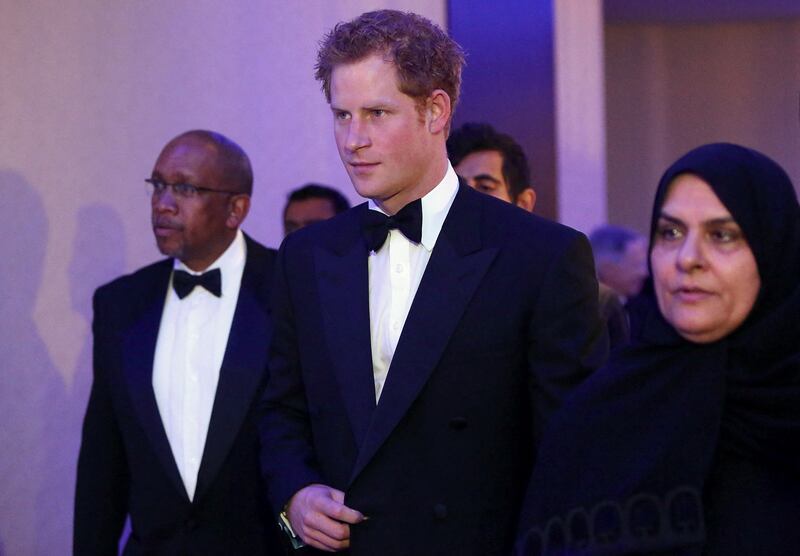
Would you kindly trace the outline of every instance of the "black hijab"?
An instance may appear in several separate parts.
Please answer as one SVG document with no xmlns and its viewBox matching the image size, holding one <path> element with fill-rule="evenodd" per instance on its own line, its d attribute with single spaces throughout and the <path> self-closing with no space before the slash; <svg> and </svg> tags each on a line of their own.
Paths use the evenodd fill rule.
<svg viewBox="0 0 800 556">
<path fill-rule="evenodd" d="M 750 460 L 784 468 L 800 482 L 800 207 L 790 179 L 776 163 L 752 149 L 723 143 L 702 146 L 684 155 L 665 172 L 657 189 L 651 226 L 651 249 L 658 218 L 672 181 L 681 174 L 696 174 L 708 184 L 742 229 L 757 263 L 762 286 L 752 311 L 737 331 L 711 344 L 694 344 L 680 337 L 659 313 L 652 283 L 632 303 L 632 346 L 615 353 L 607 365 L 591 376 L 554 416 L 543 439 L 520 522 L 519 554 L 634 554 L 644 552 L 695 553 L 704 541 L 702 493 L 716 454 L 722 450 Z"/>
</svg>

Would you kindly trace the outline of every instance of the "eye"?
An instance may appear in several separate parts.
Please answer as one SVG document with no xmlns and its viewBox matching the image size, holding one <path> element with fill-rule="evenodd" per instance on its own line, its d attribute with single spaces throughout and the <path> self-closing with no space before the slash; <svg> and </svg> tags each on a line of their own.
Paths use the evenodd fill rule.
<svg viewBox="0 0 800 556">
<path fill-rule="evenodd" d="M 494 186 L 491 182 L 477 182 L 475 188 L 479 191 L 486 193 L 488 193 L 494 191 L 495 187 Z"/>
<path fill-rule="evenodd" d="M 741 238 L 741 231 L 728 228 L 716 228 L 718 229 L 713 229 L 708 233 L 713 242 L 726 244 L 734 242 Z"/>
<path fill-rule="evenodd" d="M 383 109 L 372 109 L 371 114 L 375 117 L 379 118 L 383 117 L 388 113 Z"/>
<path fill-rule="evenodd" d="M 175 194 L 184 197 L 193 197 L 198 193 L 198 189 L 193 185 L 186 183 L 177 183 L 172 185 Z"/>
<path fill-rule="evenodd" d="M 677 241 L 683 237 L 683 232 L 678 225 L 670 223 L 660 223 L 656 230 L 656 236 L 658 240 L 668 242 Z"/>
<path fill-rule="evenodd" d="M 344 111 L 334 111 L 334 118 L 337 120 L 344 121 L 349 119 L 350 118 L 350 114 L 348 112 Z"/>
<path fill-rule="evenodd" d="M 145 189 L 147 195 L 153 198 L 161 195 L 166 187 L 166 184 L 158 179 L 154 178 L 148 178 L 144 180 L 145 184 L 146 184 Z"/>
</svg>

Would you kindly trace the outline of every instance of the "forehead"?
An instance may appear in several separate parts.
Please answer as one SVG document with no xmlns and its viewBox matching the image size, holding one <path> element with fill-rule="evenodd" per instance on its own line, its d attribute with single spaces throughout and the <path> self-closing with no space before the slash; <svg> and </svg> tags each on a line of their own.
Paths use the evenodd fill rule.
<svg viewBox="0 0 800 556">
<path fill-rule="evenodd" d="M 212 180 L 218 178 L 219 170 L 217 149 L 212 143 L 191 137 L 174 140 L 166 146 L 159 156 L 154 166 L 153 173 L 158 173 L 165 179 L 171 181 L 176 178 L 186 179 L 195 178 L 199 180 L 207 179 Z"/>
<path fill-rule="evenodd" d="M 287 219 L 298 218 L 308 218 L 315 217 L 326 218 L 334 216 L 334 208 L 332 202 L 328 199 L 319 197 L 293 201 L 287 205 L 285 215 Z"/>
<path fill-rule="evenodd" d="M 665 200 L 662 206 L 662 212 L 668 213 L 669 215 L 694 221 L 702 221 L 714 219 L 730 218 L 731 214 L 704 180 L 695 174 L 683 174 L 676 177 L 669 186 Z"/>
<path fill-rule="evenodd" d="M 374 53 L 360 60 L 335 66 L 331 76 L 331 105 L 339 109 L 341 104 L 360 103 L 367 103 L 394 100 L 401 96 L 412 99 L 399 90 L 397 71 L 394 63 L 388 60 L 382 54 Z"/>
<path fill-rule="evenodd" d="M 501 152 L 494 150 L 482 150 L 470 153 L 462 159 L 456 167 L 457 172 L 464 177 L 468 179 L 481 174 L 488 174 L 502 181 L 502 172 L 503 158 Z"/>
</svg>

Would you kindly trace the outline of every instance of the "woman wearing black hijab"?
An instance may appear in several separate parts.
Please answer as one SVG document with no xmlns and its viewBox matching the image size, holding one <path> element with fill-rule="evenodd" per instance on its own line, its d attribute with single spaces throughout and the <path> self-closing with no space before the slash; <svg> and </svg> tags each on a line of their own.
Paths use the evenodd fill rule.
<svg viewBox="0 0 800 556">
<path fill-rule="evenodd" d="M 633 303 L 631 347 L 614 354 L 611 361 L 586 381 L 550 423 L 539 449 L 539 457 L 521 518 L 517 554 L 622 555 L 629 554 L 800 555 L 800 207 L 790 179 L 778 165 L 761 153 L 732 144 L 711 144 L 690 151 L 667 170 L 657 189 L 650 234 L 650 261 L 653 280 Z"/>
</svg>

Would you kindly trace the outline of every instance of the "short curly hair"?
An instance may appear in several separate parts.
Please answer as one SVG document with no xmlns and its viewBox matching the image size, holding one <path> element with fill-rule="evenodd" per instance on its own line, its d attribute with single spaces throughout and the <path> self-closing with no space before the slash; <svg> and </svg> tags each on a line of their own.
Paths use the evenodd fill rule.
<svg viewBox="0 0 800 556">
<path fill-rule="evenodd" d="M 331 78 L 333 70 L 337 65 L 357 62 L 373 54 L 383 54 L 396 65 L 400 91 L 420 102 L 429 96 L 436 89 L 443 89 L 451 99 L 451 118 L 458 100 L 464 63 L 464 53 L 460 46 L 433 22 L 417 14 L 385 9 L 365 13 L 350 21 L 337 24 L 320 42 L 315 69 L 315 78 L 320 81 L 327 101 L 331 102 Z"/>
</svg>

